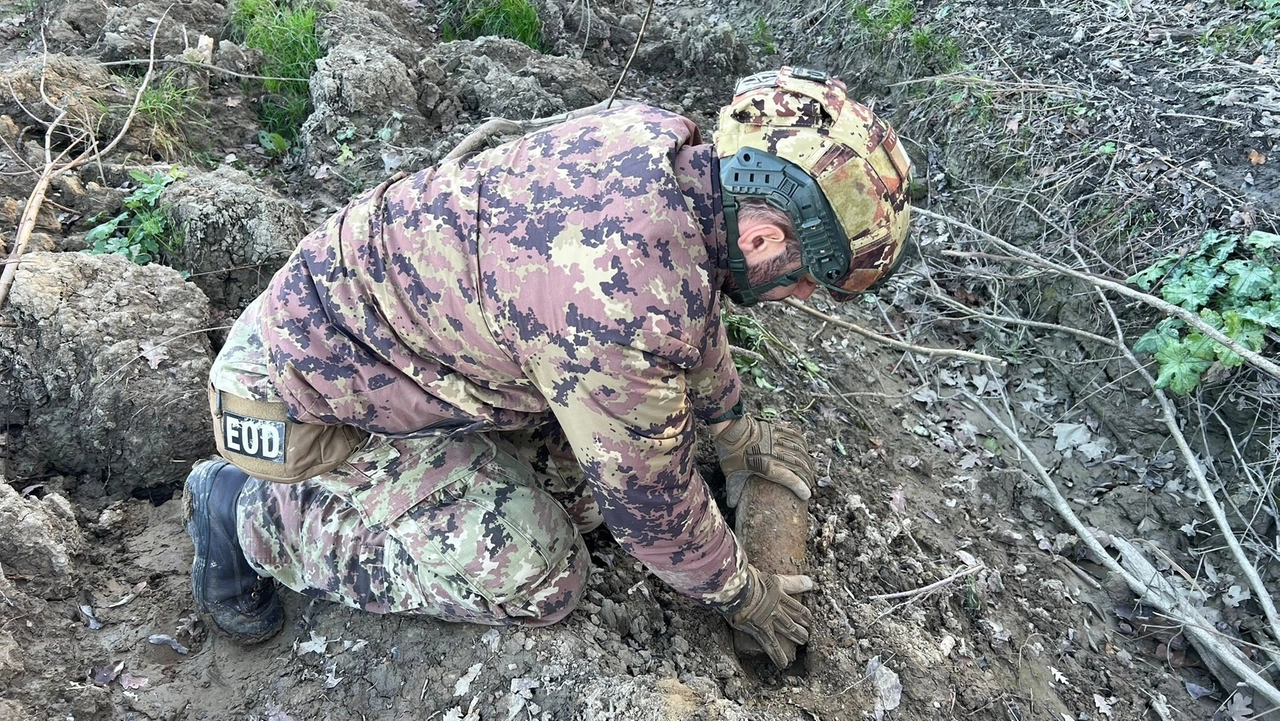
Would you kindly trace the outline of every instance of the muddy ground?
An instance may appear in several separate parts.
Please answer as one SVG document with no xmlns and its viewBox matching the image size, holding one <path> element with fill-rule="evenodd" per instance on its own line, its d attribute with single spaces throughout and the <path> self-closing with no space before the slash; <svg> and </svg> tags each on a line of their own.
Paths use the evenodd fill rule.
<svg viewBox="0 0 1280 721">
<path fill-rule="evenodd" d="M 1083 550 L 1067 524 L 1037 496 L 1023 456 L 959 392 L 968 391 L 1013 420 L 1088 526 L 1144 543 L 1161 572 L 1182 582 L 1224 637 L 1248 641 L 1258 616 L 1144 390 L 1112 355 L 1064 334 L 961 317 L 937 295 L 983 310 L 1109 334 L 1106 316 L 1088 290 L 978 254 L 972 235 L 917 217 L 921 255 L 880 295 L 840 307 L 815 296 L 814 309 L 916 344 L 983 351 L 1009 361 L 1005 367 L 895 350 L 790 306 L 734 312 L 749 406 L 803 428 L 821 477 L 810 509 L 809 568 L 819 588 L 804 599 L 818 620 L 813 640 L 790 673 L 735 658 L 724 621 L 665 588 L 600 531 L 591 537 L 595 567 L 586 604 L 559 626 L 536 630 L 458 626 L 412 617 L 376 617 L 286 594 L 286 630 L 264 646 L 244 649 L 208 632 L 192 611 L 187 577 L 191 551 L 176 495 L 190 463 L 213 451 L 203 429 L 203 379 L 225 328 L 305 233 L 359 188 L 437 160 L 488 116 L 528 119 L 582 107 L 609 97 L 644 20 L 639 0 L 539 1 L 548 54 L 497 37 L 445 43 L 434 2 L 337 2 L 321 24 L 325 54 L 310 82 L 313 108 L 290 155 L 276 158 L 259 143 L 256 86 L 200 65 L 162 64 L 198 101 L 181 134 L 139 122 L 107 159 L 55 182 L 0 323 L 0 456 L 0 719 L 882 719 L 1247 719 L 1262 707 L 1215 678 L 1185 640 Z M 836 70 L 903 133 L 921 181 L 916 202 L 1060 259 L 1071 252 L 1093 272 L 1121 279 L 1207 230 L 1276 229 L 1280 124 L 1275 27 L 1257 7 L 1213 2 L 995 4 L 972 0 L 915 4 L 904 25 L 856 19 L 847 4 L 702 2 L 658 2 L 621 95 L 688 113 L 709 133 L 736 76 L 787 62 Z M 215 2 L 0 2 L 2 224 L 9 239 L 43 158 L 41 88 L 107 134 L 117 128 L 159 17 L 155 54 L 253 75 L 261 61 L 226 34 L 228 7 Z M 1181 406 L 1201 460 L 1240 511 L 1236 531 L 1275 544 L 1274 502 L 1242 491 L 1248 473 L 1269 490 L 1275 384 L 1239 371 L 1222 375 Z M 163 192 L 164 212 L 184 230 L 185 244 L 148 267 L 84 253 L 85 235 L 135 187 L 127 171 L 177 168 L 186 175 Z M 1125 324 L 1140 333 L 1157 316 L 1136 306 L 1121 307 Z M 1274 589 L 1276 556 L 1259 547 L 1258 568 Z"/>
</svg>

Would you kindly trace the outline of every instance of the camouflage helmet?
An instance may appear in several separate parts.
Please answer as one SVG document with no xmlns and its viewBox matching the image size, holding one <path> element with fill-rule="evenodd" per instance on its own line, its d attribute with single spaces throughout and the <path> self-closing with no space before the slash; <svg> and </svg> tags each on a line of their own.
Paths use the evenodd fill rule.
<svg viewBox="0 0 1280 721">
<path fill-rule="evenodd" d="M 821 71 L 785 67 L 745 78 L 738 83 L 732 103 L 721 109 L 714 141 L 719 159 L 729 245 L 730 265 L 739 289 L 729 297 L 748 306 L 771 288 L 792 284 L 809 274 L 840 302 L 872 287 L 893 273 L 902 257 L 909 224 L 910 162 L 893 129 L 866 107 L 847 97 L 845 84 Z M 789 213 L 800 240 L 801 268 L 759 286 L 750 286 L 738 239 L 738 202 L 753 196 Z"/>
</svg>

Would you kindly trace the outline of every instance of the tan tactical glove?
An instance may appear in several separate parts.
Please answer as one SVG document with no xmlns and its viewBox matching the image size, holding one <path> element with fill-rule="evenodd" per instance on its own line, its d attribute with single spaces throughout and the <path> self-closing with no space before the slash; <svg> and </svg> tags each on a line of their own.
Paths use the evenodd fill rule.
<svg viewBox="0 0 1280 721">
<path fill-rule="evenodd" d="M 731 421 L 713 438 L 726 479 L 728 505 L 732 508 L 737 506 L 749 477 L 756 475 L 786 487 L 802 500 L 809 500 L 814 476 L 812 461 L 802 434 L 787 426 L 745 416 Z"/>
<path fill-rule="evenodd" d="M 807 643 L 814 620 L 810 611 L 788 595 L 813 590 L 813 582 L 810 577 L 801 575 L 768 575 L 748 565 L 747 602 L 733 614 L 724 614 L 729 625 L 750 635 L 761 647 L 778 669 L 786 669 L 794 660 L 794 649 L 781 643 L 779 637 L 788 639 L 798 645 Z"/>
</svg>

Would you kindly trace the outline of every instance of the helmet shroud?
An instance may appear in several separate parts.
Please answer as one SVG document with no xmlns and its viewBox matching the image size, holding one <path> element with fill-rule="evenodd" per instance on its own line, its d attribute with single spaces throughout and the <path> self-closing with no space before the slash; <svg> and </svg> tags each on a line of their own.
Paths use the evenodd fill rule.
<svg viewBox="0 0 1280 721">
<path fill-rule="evenodd" d="M 715 138 L 725 210 L 731 268 L 739 290 L 728 295 L 743 306 L 753 304 L 769 289 L 797 282 L 803 275 L 810 275 L 838 300 L 846 300 L 891 275 L 902 256 L 909 224 L 910 162 L 892 128 L 866 107 L 848 98 L 844 84 L 822 72 L 786 67 L 780 70 L 754 75 L 739 81 L 732 104 L 722 108 Z M 800 242 L 801 268 L 758 286 L 751 286 L 738 242 L 738 200 L 759 197 L 790 214 Z"/>
</svg>

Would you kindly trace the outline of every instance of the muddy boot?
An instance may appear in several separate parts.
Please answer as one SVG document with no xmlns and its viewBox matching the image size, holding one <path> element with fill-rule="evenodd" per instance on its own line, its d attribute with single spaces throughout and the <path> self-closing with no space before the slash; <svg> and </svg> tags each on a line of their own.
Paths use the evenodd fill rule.
<svg viewBox="0 0 1280 721">
<path fill-rule="evenodd" d="M 258 575 L 244 557 L 237 533 L 236 502 L 248 476 L 242 471 L 224 460 L 199 463 L 188 476 L 184 497 L 187 528 L 195 547 L 192 569 L 192 588 L 197 607 L 215 627 L 243 645 L 265 641 L 280 631 L 283 625 L 283 610 L 273 580 Z"/>
</svg>

